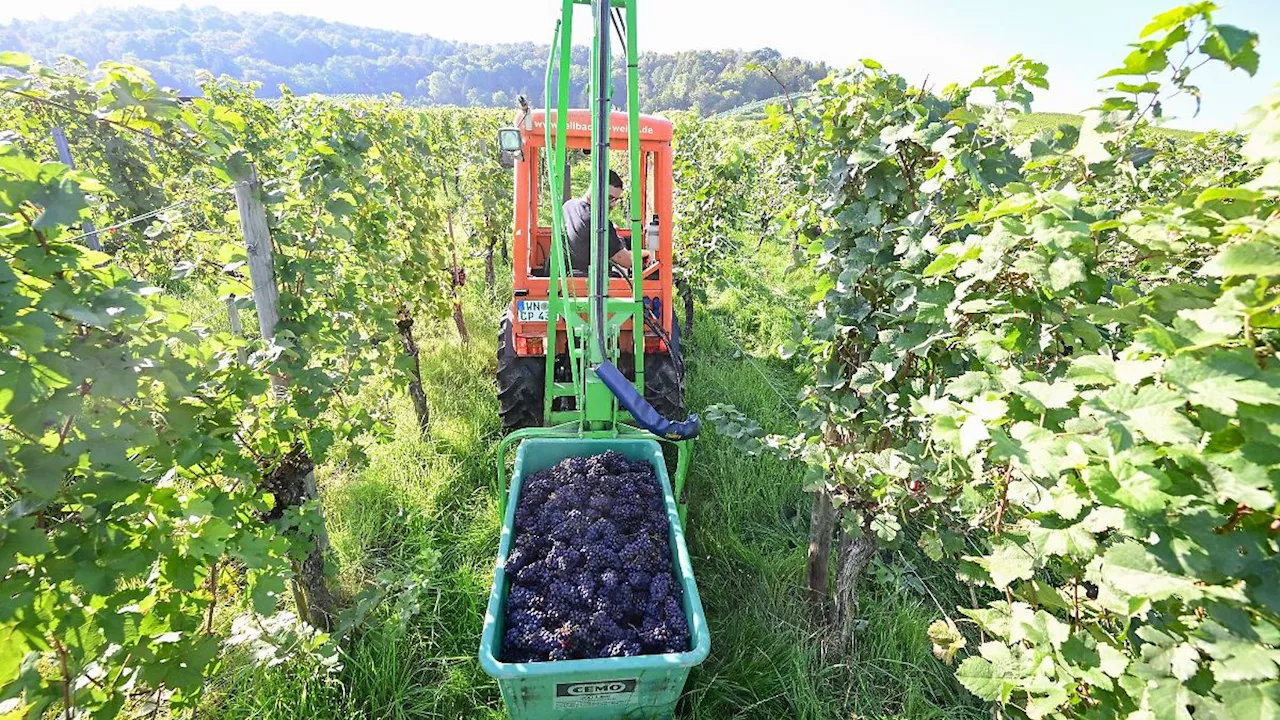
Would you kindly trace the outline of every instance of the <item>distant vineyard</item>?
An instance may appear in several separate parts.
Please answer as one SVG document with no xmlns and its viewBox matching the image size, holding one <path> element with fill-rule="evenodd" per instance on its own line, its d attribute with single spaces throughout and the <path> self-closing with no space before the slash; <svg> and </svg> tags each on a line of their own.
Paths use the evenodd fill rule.
<svg viewBox="0 0 1280 720">
<path fill-rule="evenodd" d="M 1067 126 L 1077 129 L 1081 128 L 1085 120 L 1085 116 L 1066 113 L 1034 112 L 1025 114 L 1019 117 L 1014 129 L 1016 134 L 1025 135 L 1031 135 L 1042 130 L 1056 128 L 1062 126 Z M 1193 140 L 1203 133 L 1160 126 L 1147 129 L 1152 135 L 1169 137 L 1176 140 Z"/>
</svg>

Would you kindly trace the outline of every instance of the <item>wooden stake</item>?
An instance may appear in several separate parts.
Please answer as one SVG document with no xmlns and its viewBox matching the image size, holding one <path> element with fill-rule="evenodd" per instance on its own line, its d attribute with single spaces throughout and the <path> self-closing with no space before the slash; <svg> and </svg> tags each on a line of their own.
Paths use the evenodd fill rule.
<svg viewBox="0 0 1280 720">
<path fill-rule="evenodd" d="M 236 181 L 234 191 L 243 233 L 261 334 L 265 341 L 272 342 L 279 320 L 279 295 L 273 263 L 273 246 L 261 193 L 262 187 L 254 167 L 250 165 Z M 306 539 L 313 546 L 305 558 L 295 565 L 295 585 L 301 587 L 299 611 L 312 625 L 328 630 L 336 616 L 337 601 L 328 588 L 324 567 L 324 556 L 329 544 L 323 514 Z M 300 507 L 319 496 L 312 460 L 300 442 L 276 469 L 263 478 L 263 486 L 274 494 L 280 507 Z M 276 398 L 287 398 L 287 379 L 273 373 L 271 379 Z"/>
<path fill-rule="evenodd" d="M 279 295 L 274 270 L 272 242 L 264 205 L 261 199 L 261 185 L 254 166 L 250 165 L 247 170 L 233 186 L 247 253 L 253 294 L 258 316 L 260 332 L 264 340 L 271 342 L 274 337 L 274 331 L 279 321 Z M 286 390 L 287 384 L 285 378 L 272 374 L 272 385 L 277 396 L 282 396 Z"/>
<path fill-rule="evenodd" d="M 53 126 L 51 133 L 61 162 L 72 169 L 76 168 L 65 133 L 61 127 Z M 93 222 L 85 219 L 82 223 L 83 231 L 86 235 L 86 243 L 89 248 L 96 251 L 102 250 Z"/>
<path fill-rule="evenodd" d="M 232 333 L 237 336 L 243 338 L 244 333 L 240 318 L 238 306 L 236 304 L 237 299 L 233 296 L 227 299 L 226 303 L 230 328 Z M 246 348 L 241 347 L 237 351 L 238 359 L 242 365 L 247 362 L 247 353 Z"/>
</svg>

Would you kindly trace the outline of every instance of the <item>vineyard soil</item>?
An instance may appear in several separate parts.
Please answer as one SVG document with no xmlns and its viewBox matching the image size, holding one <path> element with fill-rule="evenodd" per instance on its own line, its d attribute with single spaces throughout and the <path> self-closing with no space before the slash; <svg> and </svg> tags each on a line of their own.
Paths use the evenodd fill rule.
<svg viewBox="0 0 1280 720">
<path fill-rule="evenodd" d="M 402 629 L 390 612 L 375 616 L 342 657 L 343 670 L 328 675 L 315 663 L 293 660 L 262 671 L 228 659 L 205 702 L 208 716 L 230 719 L 363 718 L 503 718 L 500 696 L 474 660 L 499 527 L 492 490 L 491 449 L 498 430 L 492 375 L 496 321 L 508 297 L 500 292 L 495 300 L 477 283 L 469 287 L 464 307 L 473 342 L 461 346 L 449 319 L 425 327 L 419 335 L 426 388 L 434 414 L 430 441 L 419 439 L 410 401 L 398 397 L 396 440 L 372 448 L 367 469 L 324 468 L 322 474 L 326 513 L 342 589 L 349 594 L 379 576 L 393 584 L 422 576 L 417 612 Z M 821 658 L 822 639 L 809 621 L 802 588 L 809 499 L 800 470 L 771 458 L 743 456 L 726 440 L 709 431 L 698 442 L 690 483 L 690 546 L 714 641 L 711 657 L 691 675 L 680 716 L 693 719 L 984 718 L 990 714 L 932 657 L 924 630 L 939 612 L 924 585 L 947 607 L 962 601 L 951 574 L 912 557 L 916 573 L 870 587 L 863 605 L 865 626 L 859 638 L 864 650 L 851 665 L 830 665 Z M 766 273 L 731 268 L 733 290 L 717 294 L 699 314 L 698 331 L 689 341 L 689 404 L 694 411 L 728 398 L 777 430 L 789 431 L 795 422 L 791 399 L 800 382 L 789 365 L 771 357 L 808 290 L 802 276 L 783 274 L 789 259 L 782 248 L 768 244 L 757 257 Z"/>
</svg>

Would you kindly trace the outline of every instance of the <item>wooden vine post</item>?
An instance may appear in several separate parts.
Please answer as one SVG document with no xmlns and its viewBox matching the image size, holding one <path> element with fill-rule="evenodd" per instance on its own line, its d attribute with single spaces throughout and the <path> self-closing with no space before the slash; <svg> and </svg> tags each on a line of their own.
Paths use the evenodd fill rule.
<svg viewBox="0 0 1280 720">
<path fill-rule="evenodd" d="M 261 199 L 261 185 L 254 167 L 250 165 L 243 175 L 238 178 L 234 186 L 234 193 L 245 243 L 253 294 L 262 338 L 269 342 L 273 340 L 275 329 L 279 321 L 279 293 L 274 270 L 272 242 L 264 205 Z M 287 389 L 287 383 L 283 377 L 273 374 L 271 381 L 277 397 L 283 396 Z"/>
<path fill-rule="evenodd" d="M 262 199 L 262 187 L 254 167 L 250 165 L 236 180 L 234 191 L 247 253 L 249 270 L 262 338 L 269 343 L 273 340 L 276 327 L 279 322 L 279 295 L 274 268 L 272 240 Z M 324 570 L 324 557 L 329 543 L 323 517 L 316 508 L 317 522 L 311 524 L 309 536 L 305 539 L 312 547 L 302 562 L 294 561 L 294 593 L 300 616 L 306 617 L 314 626 L 328 629 L 337 611 L 337 604 L 327 585 Z M 267 468 L 262 482 L 263 490 L 272 493 L 276 501 L 275 506 L 265 520 L 276 520 L 282 517 L 287 509 L 314 501 L 318 496 L 313 462 L 300 443 L 273 468 Z M 278 400 L 288 397 L 288 383 L 285 377 L 272 373 L 273 396 Z"/>
<path fill-rule="evenodd" d="M 68 140 L 62 128 L 55 125 L 50 132 L 58 153 L 60 162 L 75 170 L 76 166 L 70 151 Z M 87 219 L 82 222 L 83 231 L 86 235 L 85 239 L 88 247 L 93 250 L 100 251 L 101 247 L 93 222 Z"/>
<path fill-rule="evenodd" d="M 837 525 L 838 515 L 826 483 L 822 483 L 814 492 L 806 568 L 807 595 L 813 617 L 820 622 L 828 620 L 828 596 L 830 580 L 830 568 L 831 546 Z M 824 433 L 824 439 L 828 446 L 835 446 L 838 442 L 838 434 L 829 426 Z M 832 483 L 836 482 L 834 468 L 830 468 Z"/>
<path fill-rule="evenodd" d="M 830 570 L 831 545 L 836 523 L 836 514 L 828 489 L 821 487 L 813 493 L 809 543 L 807 551 L 806 575 L 807 595 L 815 619 L 826 620 Z"/>
<path fill-rule="evenodd" d="M 227 309 L 229 326 L 232 334 L 243 339 L 244 333 L 237 303 L 237 299 L 234 295 L 227 298 L 225 302 Z M 242 347 L 237 350 L 237 358 L 241 364 L 247 363 L 247 353 L 246 348 Z"/>
</svg>

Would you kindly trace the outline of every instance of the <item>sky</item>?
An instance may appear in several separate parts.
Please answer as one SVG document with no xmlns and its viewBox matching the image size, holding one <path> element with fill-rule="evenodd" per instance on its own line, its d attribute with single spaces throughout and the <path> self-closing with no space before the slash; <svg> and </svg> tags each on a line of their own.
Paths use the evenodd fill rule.
<svg viewBox="0 0 1280 720">
<path fill-rule="evenodd" d="M 1020 53 L 1049 64 L 1050 90 L 1037 92 L 1036 111 L 1077 112 L 1096 102 L 1100 74 L 1120 63 L 1142 26 L 1154 15 L 1177 4 L 1177 0 L 639 0 L 638 39 L 643 51 L 772 47 L 783 53 L 842 67 L 863 58 L 873 58 L 917 84 L 927 79 L 931 87 L 973 80 L 983 68 Z M 232 12 L 279 12 L 318 16 L 328 20 L 474 42 L 549 41 L 560 6 L 556 0 L 359 0 L 43 0 L 36 2 L 11 1 L 0 7 L 0 23 L 15 19 L 66 19 L 81 11 L 103 6 L 174 8 L 183 5 L 213 5 Z M 1262 63 L 1256 77 L 1207 66 L 1192 78 L 1203 90 L 1203 110 L 1192 118 L 1193 102 L 1174 103 L 1165 113 L 1175 115 L 1170 126 L 1195 129 L 1233 127 L 1241 114 L 1275 90 L 1280 78 L 1280 0 L 1218 0 L 1217 22 L 1237 25 L 1259 32 Z M 575 40 L 586 44 L 590 36 L 575 33 Z"/>
</svg>

